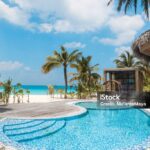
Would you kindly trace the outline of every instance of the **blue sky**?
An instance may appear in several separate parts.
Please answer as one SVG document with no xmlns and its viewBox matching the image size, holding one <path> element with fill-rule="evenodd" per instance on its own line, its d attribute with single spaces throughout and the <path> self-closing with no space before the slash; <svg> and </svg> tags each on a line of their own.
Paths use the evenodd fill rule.
<svg viewBox="0 0 150 150">
<path fill-rule="evenodd" d="M 69 51 L 76 49 L 82 51 L 84 56 L 92 55 L 93 59 L 91 63 L 100 65 L 100 72 L 102 75 L 104 67 L 105 68 L 115 67 L 113 61 L 123 50 L 130 50 L 130 46 L 134 39 L 143 32 L 150 28 L 150 23 L 143 18 L 145 18 L 143 14 L 131 15 L 124 15 L 124 12 L 118 13 L 115 11 L 114 4 L 108 7 L 106 5 L 108 0 L 80 0 L 79 4 L 77 0 L 26 0 L 0 0 L 0 68 L 1 80 L 5 80 L 10 77 L 12 78 L 14 83 L 20 82 L 24 84 L 64 84 L 63 77 L 63 68 L 57 69 L 46 75 L 41 72 L 41 67 L 47 56 L 52 54 L 53 50 L 59 50 L 60 45 L 64 45 Z"/>
</svg>

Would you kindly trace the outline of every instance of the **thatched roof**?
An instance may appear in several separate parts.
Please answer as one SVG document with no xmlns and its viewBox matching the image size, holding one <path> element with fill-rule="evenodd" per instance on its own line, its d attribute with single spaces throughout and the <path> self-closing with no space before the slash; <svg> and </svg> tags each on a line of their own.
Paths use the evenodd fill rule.
<svg viewBox="0 0 150 150">
<path fill-rule="evenodd" d="M 142 60 L 147 61 L 145 62 L 150 62 L 150 55 L 147 54 L 143 52 L 142 51 L 142 50 L 145 45 L 149 45 L 150 48 L 150 30 L 147 31 L 140 35 L 140 37 L 134 41 L 134 43 L 132 45 L 132 49 L 134 53 L 135 56 Z M 150 49 L 148 49 L 149 54 L 150 54 Z"/>
</svg>

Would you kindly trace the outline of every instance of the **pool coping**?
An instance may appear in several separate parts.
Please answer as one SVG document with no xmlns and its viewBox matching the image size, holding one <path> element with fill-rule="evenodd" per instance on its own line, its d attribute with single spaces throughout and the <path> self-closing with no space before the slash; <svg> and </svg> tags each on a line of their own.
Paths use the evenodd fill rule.
<svg viewBox="0 0 150 150">
<path fill-rule="evenodd" d="M 49 120 L 58 119 L 56 120 L 60 119 L 64 119 L 77 117 L 81 115 L 83 115 L 87 113 L 87 108 L 77 105 L 75 104 L 82 102 L 97 102 L 97 100 L 74 100 L 70 102 L 66 102 L 65 105 L 67 105 L 75 107 L 76 109 L 75 111 L 64 113 L 66 114 L 61 114 L 57 115 L 57 113 L 53 115 L 44 117 L 40 116 L 42 117 L 17 117 L 19 116 L 15 117 L 5 117 L 1 119 L 0 118 L 0 122 L 6 119 L 15 119 L 30 120 L 41 120 L 39 119 Z M 147 115 L 150 116 L 150 109 L 146 109 L 146 108 L 143 109 L 139 108 L 139 110 L 140 110 Z"/>
<path fill-rule="evenodd" d="M 144 112 L 142 113 L 144 113 L 148 116 L 150 117 L 150 109 L 148 108 L 143 108 L 145 109 L 139 109 Z"/>
<path fill-rule="evenodd" d="M 73 112 L 68 112 L 64 114 L 61 114 L 57 115 L 57 113 L 53 115 L 44 117 L 40 116 L 42 117 L 17 117 L 19 116 L 15 117 L 5 117 L 0 120 L 1 121 L 7 119 L 17 119 L 21 120 L 19 119 L 26 120 L 42 120 L 40 119 L 48 120 L 52 120 L 56 119 L 57 120 L 62 119 L 73 118 L 83 115 L 87 113 L 87 109 L 81 106 L 77 105 L 76 104 L 80 102 L 97 102 L 94 100 L 87 100 L 89 101 L 85 100 L 73 100 L 75 101 L 67 102 L 66 101 L 65 105 L 73 106 L 76 110 L 72 111 Z"/>
</svg>

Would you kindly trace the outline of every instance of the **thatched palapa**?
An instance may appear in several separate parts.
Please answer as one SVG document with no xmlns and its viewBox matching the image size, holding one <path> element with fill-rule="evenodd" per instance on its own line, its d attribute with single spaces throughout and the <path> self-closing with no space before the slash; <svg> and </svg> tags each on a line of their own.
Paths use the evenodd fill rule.
<svg viewBox="0 0 150 150">
<path fill-rule="evenodd" d="M 132 45 L 132 49 L 136 57 L 141 58 L 139 59 L 143 60 L 147 62 L 150 62 L 150 30 L 149 30 L 145 32 L 136 40 L 135 41 Z"/>
</svg>

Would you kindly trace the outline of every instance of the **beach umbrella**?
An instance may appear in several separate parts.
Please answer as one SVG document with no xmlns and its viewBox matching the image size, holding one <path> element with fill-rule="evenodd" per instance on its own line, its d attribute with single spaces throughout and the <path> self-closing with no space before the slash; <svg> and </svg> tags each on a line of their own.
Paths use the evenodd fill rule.
<svg viewBox="0 0 150 150">
<path fill-rule="evenodd" d="M 133 52 L 135 56 L 142 60 L 144 60 L 144 61 L 149 63 L 150 61 L 150 30 L 147 31 L 142 34 L 133 42 L 132 47 Z"/>
</svg>

